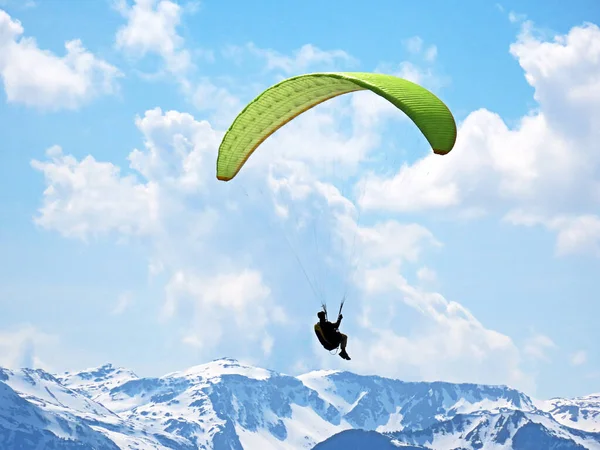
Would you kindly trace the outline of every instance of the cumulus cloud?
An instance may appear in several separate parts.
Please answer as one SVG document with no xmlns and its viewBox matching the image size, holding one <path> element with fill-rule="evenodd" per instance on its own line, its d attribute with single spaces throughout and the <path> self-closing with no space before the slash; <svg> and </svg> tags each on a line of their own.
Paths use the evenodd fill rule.
<svg viewBox="0 0 600 450">
<path fill-rule="evenodd" d="M 214 158 L 221 134 L 215 131 L 208 122 L 196 120 L 189 114 L 155 108 L 134 121 L 144 138 L 144 147 L 133 149 L 129 156 L 129 175 L 112 163 L 96 161 L 91 155 L 79 160 L 71 156 L 65 156 L 59 146 L 47 151 L 48 161 L 32 161 L 33 167 L 44 174 L 47 186 L 36 223 L 69 237 L 85 239 L 112 232 L 118 237 L 141 236 L 149 243 L 151 251 L 149 270 L 151 277 L 161 273 L 169 280 L 165 289 L 165 301 L 162 313 L 167 322 L 180 320 L 184 323 L 181 342 L 203 351 L 214 347 L 222 336 L 241 330 L 268 355 L 273 349 L 273 338 L 267 331 L 268 324 L 285 322 L 285 312 L 271 304 L 270 291 L 259 271 L 231 265 L 234 260 L 239 266 L 241 247 L 233 247 L 236 254 L 228 253 L 227 242 L 219 242 L 219 235 L 228 236 L 239 231 L 235 221 L 220 222 L 220 215 L 227 196 L 226 191 L 215 190 Z M 132 304 L 133 295 L 127 291 L 120 296 L 111 313 L 117 315 L 124 313 Z"/>
<path fill-rule="evenodd" d="M 144 137 L 144 150 L 134 149 L 129 155 L 130 169 L 136 173 L 123 173 L 121 168 L 109 162 L 99 162 L 90 154 L 79 161 L 73 156 L 64 154 L 61 147 L 53 146 L 46 151 L 46 161 L 32 160 L 32 167 L 44 174 L 47 187 L 44 192 L 43 203 L 35 220 L 42 227 L 55 230 L 65 236 L 83 239 L 114 232 L 120 235 L 147 236 L 161 234 L 173 213 L 186 214 L 182 201 L 185 196 L 201 194 L 215 167 L 210 157 L 218 146 L 219 134 L 205 121 L 196 121 L 190 114 L 173 111 L 164 112 L 157 108 L 146 112 L 144 116 L 136 118 L 136 124 Z M 187 212 L 188 217 L 203 218 L 205 227 L 210 225 L 208 210 L 195 217 L 196 211 Z M 194 233 L 202 232 L 203 226 L 196 226 Z"/>
<path fill-rule="evenodd" d="M 127 23 L 119 29 L 116 35 L 116 42 L 117 48 L 132 56 L 139 58 L 152 54 L 160 56 L 169 72 L 180 77 L 180 81 L 184 81 L 186 73 L 192 66 L 190 53 L 184 46 L 184 40 L 176 28 L 180 25 L 183 8 L 175 2 L 168 0 L 134 0 L 131 5 L 128 0 L 118 0 L 116 4 L 117 10 L 127 19 Z"/>
<path fill-rule="evenodd" d="M 403 212 L 433 209 L 448 209 L 463 213 L 467 211 L 505 215 L 510 223 L 522 225 L 542 225 L 558 234 L 557 252 L 563 254 L 598 249 L 599 238 L 597 208 L 600 202 L 600 186 L 597 175 L 600 164 L 600 156 L 592 150 L 600 135 L 600 129 L 596 125 L 600 120 L 600 80 L 596 75 L 600 70 L 600 28 L 591 24 L 572 28 L 567 35 L 556 36 L 552 42 L 537 37 L 532 22 L 524 22 L 517 40 L 509 49 L 524 70 L 526 80 L 534 89 L 538 107 L 526 115 L 513 127 L 509 127 L 500 116 L 484 109 L 474 111 L 460 124 L 456 146 L 450 154 L 443 156 L 429 155 L 412 164 L 404 164 L 395 176 L 369 175 L 368 191 L 361 199 L 360 206 L 369 210 Z"/>
<path fill-rule="evenodd" d="M 179 315 L 184 320 L 186 330 L 181 342 L 203 350 L 211 349 L 219 345 L 226 336 L 236 336 L 236 346 L 241 347 L 252 341 L 258 341 L 265 354 L 269 354 L 273 345 L 272 338 L 263 332 L 270 323 L 284 322 L 285 316 L 280 308 L 273 305 L 269 287 L 265 285 L 260 272 L 249 269 L 239 269 L 208 275 L 179 271 L 174 274 L 166 287 L 166 301 L 163 312 L 165 318 L 169 320 Z M 243 337 L 243 343 L 239 340 Z"/>
<path fill-rule="evenodd" d="M 214 171 L 213 156 L 220 142 L 222 133 L 215 130 L 208 121 L 197 121 L 191 114 L 174 111 L 163 112 L 159 107 L 146 111 L 143 117 L 136 118 L 136 125 L 144 137 L 145 150 L 134 149 L 129 156 L 131 167 L 140 173 L 146 178 L 168 187 L 177 189 L 184 192 L 198 192 L 205 186 L 211 171 Z"/>
<path fill-rule="evenodd" d="M 381 262 L 398 261 L 405 260 L 411 262 L 417 261 L 424 245 L 439 247 L 441 243 L 435 239 L 431 232 L 419 224 L 403 224 L 393 220 L 388 220 L 383 222 L 379 222 L 370 227 L 358 227 L 356 239 L 359 243 L 361 257 L 373 264 Z"/>
<path fill-rule="evenodd" d="M 8 101 L 47 110 L 76 109 L 101 95 L 116 93 L 118 88 L 117 79 L 123 75 L 117 68 L 86 50 L 80 40 L 76 39 L 65 43 L 66 54 L 61 57 L 39 47 L 33 38 L 23 37 L 24 29 L 20 22 L 11 18 L 5 11 L 0 10 L 0 71 Z"/>
<path fill-rule="evenodd" d="M 85 239 L 89 236 L 104 234 L 113 231 L 127 235 L 141 235 L 154 232 L 158 224 L 158 186 L 153 182 L 139 183 L 133 175 L 121 175 L 119 168 L 111 163 L 96 161 L 94 157 L 88 156 L 80 161 L 70 155 L 64 155 L 60 146 L 54 146 L 46 151 L 49 161 L 32 160 L 32 166 L 43 173 L 47 184 L 43 197 L 43 204 L 35 221 L 39 226 L 57 231 L 64 236 Z"/>
<path fill-rule="evenodd" d="M 521 361 L 519 349 L 509 337 L 486 327 L 471 314 L 469 310 L 457 302 L 448 300 L 440 294 L 410 285 L 401 274 L 397 265 L 392 264 L 367 271 L 364 282 L 368 295 L 377 294 L 378 303 L 384 302 L 385 306 L 365 308 L 362 313 L 367 315 L 361 325 L 364 329 L 355 334 L 351 343 L 358 370 L 366 374 L 376 365 L 388 376 L 399 376 L 416 379 L 460 381 L 507 384 L 531 391 L 535 385 L 533 379 L 520 368 Z M 410 323 L 398 313 L 404 304 L 418 314 L 410 315 Z"/>
</svg>

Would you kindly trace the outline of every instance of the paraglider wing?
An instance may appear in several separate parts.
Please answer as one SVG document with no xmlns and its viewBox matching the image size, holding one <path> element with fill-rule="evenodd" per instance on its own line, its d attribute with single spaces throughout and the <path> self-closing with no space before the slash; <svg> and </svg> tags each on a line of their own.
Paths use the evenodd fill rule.
<svg viewBox="0 0 600 450">
<path fill-rule="evenodd" d="M 242 110 L 228 129 L 220 146 L 217 161 L 217 178 L 225 182 L 234 178 L 257 147 L 277 130 L 302 113 L 323 102 L 340 95 L 362 90 L 369 90 L 388 100 L 407 115 L 421 131 L 436 154 L 446 154 L 453 148 L 456 138 L 456 126 L 453 116 L 445 104 L 431 92 L 420 86 L 407 80 L 390 75 L 375 73 L 348 72 L 305 74 L 287 79 L 265 90 Z"/>
</svg>

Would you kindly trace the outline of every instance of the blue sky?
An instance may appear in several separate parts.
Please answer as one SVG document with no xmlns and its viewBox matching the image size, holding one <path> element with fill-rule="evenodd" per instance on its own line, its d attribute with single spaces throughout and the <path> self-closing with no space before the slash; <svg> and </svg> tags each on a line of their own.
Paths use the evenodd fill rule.
<svg viewBox="0 0 600 450">
<path fill-rule="evenodd" d="M 0 166 L 0 366 L 39 366 L 52 371 L 74 370 L 110 362 L 134 369 L 140 375 L 160 375 L 225 355 L 291 374 L 321 368 L 338 368 L 405 379 L 509 384 L 539 398 L 597 393 L 600 379 L 597 278 L 600 268 L 600 158 L 596 150 L 600 132 L 600 15 L 595 0 L 496 2 L 464 1 L 460 10 L 441 0 L 422 5 L 417 2 L 379 1 L 366 11 L 363 2 L 327 3 L 306 0 L 301 7 L 280 3 L 135 1 L 59 2 L 0 1 L 0 73 L 2 80 Z M 249 100 L 276 81 L 301 73 L 333 70 L 380 71 L 408 78 L 431 89 L 449 105 L 459 124 L 457 145 L 447 157 L 433 156 L 415 126 L 376 95 L 363 92 L 334 99 L 302 115 L 265 142 L 236 179 L 226 184 L 215 180 L 216 150 L 229 123 Z M 349 334 L 349 363 L 320 349 L 311 330 L 323 295 L 334 312 L 346 287 L 348 294 L 342 330 Z"/>
</svg>

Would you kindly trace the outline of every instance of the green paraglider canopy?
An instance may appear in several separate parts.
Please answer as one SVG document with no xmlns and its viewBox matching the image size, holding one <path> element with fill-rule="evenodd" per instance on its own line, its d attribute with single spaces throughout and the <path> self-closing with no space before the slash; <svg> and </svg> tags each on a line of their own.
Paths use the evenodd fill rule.
<svg viewBox="0 0 600 450">
<path fill-rule="evenodd" d="M 225 182 L 234 178 L 257 147 L 276 131 L 302 113 L 323 102 L 338 96 L 357 91 L 368 90 L 388 100 L 407 115 L 421 131 L 436 154 L 446 154 L 451 151 L 455 143 L 457 131 L 454 119 L 448 108 L 441 100 L 428 90 L 410 81 L 387 74 L 355 72 L 335 72 L 306 74 L 286 79 L 265 90 L 242 110 L 226 132 L 219 149 L 217 161 L 217 178 Z"/>
</svg>

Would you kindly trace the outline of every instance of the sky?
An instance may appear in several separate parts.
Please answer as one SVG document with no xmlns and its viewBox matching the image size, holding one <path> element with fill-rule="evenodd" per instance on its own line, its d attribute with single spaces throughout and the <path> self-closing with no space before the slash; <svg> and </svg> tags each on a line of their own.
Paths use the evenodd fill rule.
<svg viewBox="0 0 600 450">
<path fill-rule="evenodd" d="M 111 363 L 133 369 L 139 376 L 157 376 L 226 356 L 292 375 L 319 369 L 341 369 L 408 380 L 507 384 L 537 398 L 586 395 L 600 390 L 598 274 L 600 270 L 600 13 L 596 0 L 463 1 L 459 9 L 442 0 L 423 3 L 392 0 L 377 0 L 371 9 L 359 1 L 331 2 L 108 0 L 89 2 L 0 0 L 0 121 L 0 367 L 40 367 L 55 373 Z M 263 90 L 287 77 L 316 71 L 360 71 L 390 73 L 429 88 L 447 104 L 457 120 L 458 138 L 450 155 L 434 155 L 413 122 L 379 96 L 369 92 L 351 93 L 321 104 L 284 126 L 260 146 L 237 177 L 227 183 L 216 180 L 216 156 L 224 132 L 243 107 Z M 348 334 L 349 362 L 320 348 L 312 328 L 323 300 L 334 319 L 342 296 L 346 296 L 341 331 Z"/>
</svg>

